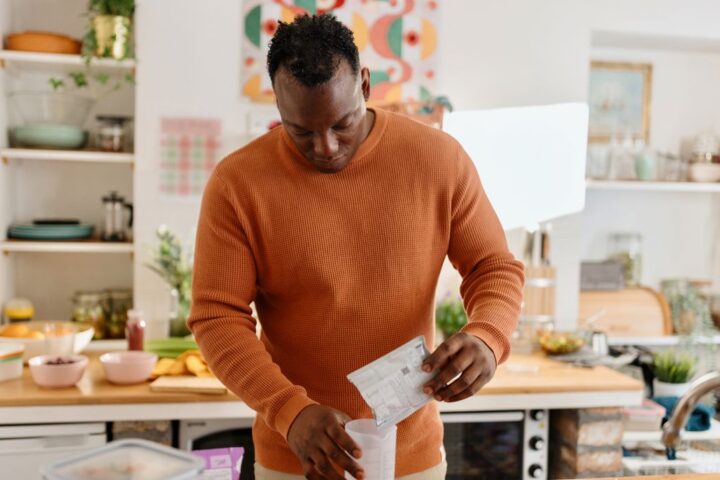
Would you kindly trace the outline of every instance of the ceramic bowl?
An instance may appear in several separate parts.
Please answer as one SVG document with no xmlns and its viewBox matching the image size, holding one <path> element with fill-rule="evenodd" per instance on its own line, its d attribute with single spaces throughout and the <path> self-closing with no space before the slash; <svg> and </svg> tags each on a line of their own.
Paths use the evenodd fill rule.
<svg viewBox="0 0 720 480">
<path fill-rule="evenodd" d="M 107 353 L 100 356 L 100 361 L 103 366 L 107 380 L 112 383 L 121 384 L 131 384 L 143 382 L 149 378 L 157 361 L 157 355 L 142 351 L 120 351 Z"/>
<path fill-rule="evenodd" d="M 691 181 L 698 182 L 716 182 L 720 181 L 720 164 L 710 163 L 694 163 L 689 165 L 688 170 L 688 176 Z"/>
<path fill-rule="evenodd" d="M 81 379 L 88 364 L 88 357 L 81 355 L 42 355 L 33 357 L 28 362 L 33 381 L 39 386 L 49 388 L 61 388 L 72 387 Z"/>
</svg>

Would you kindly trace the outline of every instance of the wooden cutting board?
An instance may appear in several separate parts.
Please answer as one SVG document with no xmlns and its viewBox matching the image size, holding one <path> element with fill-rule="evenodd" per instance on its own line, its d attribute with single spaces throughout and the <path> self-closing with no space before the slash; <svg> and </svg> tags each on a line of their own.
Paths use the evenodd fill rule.
<svg viewBox="0 0 720 480">
<path fill-rule="evenodd" d="M 583 326 L 583 320 L 602 310 L 606 312 L 604 316 L 593 323 L 592 328 L 597 331 L 604 331 L 610 337 L 632 337 L 672 335 L 672 324 L 669 307 L 664 297 L 658 292 L 650 288 L 641 287 L 616 291 L 584 291 L 580 293 L 579 326 Z"/>
<path fill-rule="evenodd" d="M 150 385 L 151 391 L 162 392 L 189 393 L 222 394 L 227 393 L 227 389 L 217 378 L 211 377 L 179 376 L 162 376 L 153 381 Z"/>
</svg>

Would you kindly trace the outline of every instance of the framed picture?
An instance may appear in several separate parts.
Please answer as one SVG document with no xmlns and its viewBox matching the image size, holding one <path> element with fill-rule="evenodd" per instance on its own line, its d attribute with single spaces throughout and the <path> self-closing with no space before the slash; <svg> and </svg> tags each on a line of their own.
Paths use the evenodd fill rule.
<svg viewBox="0 0 720 480">
<path fill-rule="evenodd" d="M 652 64 L 643 64 L 593 61 L 591 64 L 590 81 L 588 98 L 590 114 L 589 123 L 589 141 L 596 143 L 608 142 L 614 136 L 620 139 L 630 136 L 635 139 L 641 139 L 647 144 L 649 140 L 649 129 L 652 76 Z"/>
</svg>

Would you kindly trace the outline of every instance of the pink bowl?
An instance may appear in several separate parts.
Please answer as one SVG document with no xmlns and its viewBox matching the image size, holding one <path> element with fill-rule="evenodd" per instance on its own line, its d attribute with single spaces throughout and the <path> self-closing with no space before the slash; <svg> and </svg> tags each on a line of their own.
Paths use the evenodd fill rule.
<svg viewBox="0 0 720 480">
<path fill-rule="evenodd" d="M 113 383 L 120 384 L 130 384 L 143 382 L 149 378 L 157 361 L 157 355 L 142 351 L 119 351 L 115 352 L 106 353 L 100 356 L 100 361 L 104 368 L 107 380 Z"/>
<path fill-rule="evenodd" d="M 53 388 L 59 388 L 72 387 L 81 379 L 88 364 L 88 357 L 81 355 L 39 355 L 31 358 L 28 362 L 32 379 L 38 385 L 42 387 Z M 66 361 L 71 361 L 74 363 L 69 363 L 56 365 L 47 363 L 50 361 L 54 361 L 59 359 Z"/>
</svg>

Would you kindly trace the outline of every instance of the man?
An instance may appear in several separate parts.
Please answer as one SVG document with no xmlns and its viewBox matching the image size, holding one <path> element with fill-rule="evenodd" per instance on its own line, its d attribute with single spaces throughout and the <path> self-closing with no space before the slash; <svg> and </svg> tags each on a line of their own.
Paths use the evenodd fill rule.
<svg viewBox="0 0 720 480">
<path fill-rule="evenodd" d="M 372 413 L 346 375 L 421 334 L 432 347 L 434 336 L 433 311 L 437 279 L 446 254 L 463 277 L 461 291 L 470 322 L 462 331 L 444 342 L 427 360 L 424 369 L 438 373 L 425 388 L 439 401 L 457 401 L 476 393 L 493 375 L 497 364 L 506 358 L 520 303 L 524 270 L 508 251 L 503 231 L 483 190 L 473 164 L 457 142 L 444 133 L 398 115 L 365 108 L 369 93 L 369 71 L 361 67 L 351 32 L 332 16 L 303 16 L 288 24 L 281 23 L 269 47 L 268 67 L 283 124 L 221 161 L 206 187 L 198 228 L 190 326 L 214 373 L 258 414 L 253 430 L 257 479 L 342 479 L 344 470 L 359 478 L 365 477 L 356 460 L 363 454 L 342 427 L 351 418 L 370 418 Z M 432 402 L 398 425 L 396 476 L 415 479 L 444 479 L 441 423 L 436 402 Z M 254 300 L 263 331 L 258 340 L 250 305 Z"/>
</svg>

